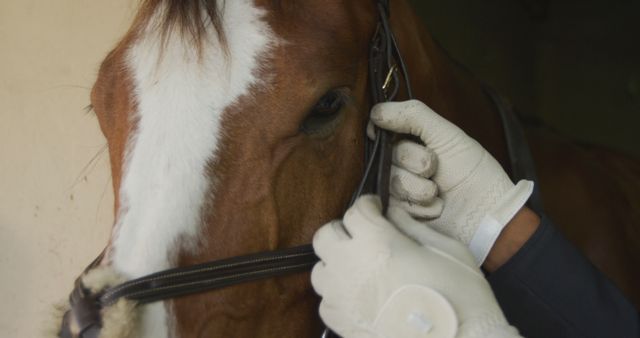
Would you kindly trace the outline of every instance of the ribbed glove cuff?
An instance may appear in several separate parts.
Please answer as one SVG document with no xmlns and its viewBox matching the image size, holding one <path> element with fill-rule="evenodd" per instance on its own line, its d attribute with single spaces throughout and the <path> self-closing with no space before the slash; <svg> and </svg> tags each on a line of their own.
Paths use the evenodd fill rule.
<svg viewBox="0 0 640 338">
<path fill-rule="evenodd" d="M 521 338 L 521 337 L 516 328 L 509 325 L 501 312 L 495 312 L 483 317 L 473 319 L 469 322 L 465 323 L 460 327 L 456 338 Z"/>
</svg>

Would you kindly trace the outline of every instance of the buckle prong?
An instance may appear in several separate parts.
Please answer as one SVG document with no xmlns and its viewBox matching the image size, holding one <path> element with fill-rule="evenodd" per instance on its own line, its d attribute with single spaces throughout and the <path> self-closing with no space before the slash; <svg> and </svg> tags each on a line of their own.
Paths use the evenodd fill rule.
<svg viewBox="0 0 640 338">
<path fill-rule="evenodd" d="M 393 78 L 393 76 L 398 69 L 398 68 L 397 64 L 394 64 L 389 70 L 389 71 L 386 76 L 385 80 L 383 84 L 382 89 L 385 94 L 386 97 L 388 93 L 387 92 L 392 82 Z"/>
</svg>

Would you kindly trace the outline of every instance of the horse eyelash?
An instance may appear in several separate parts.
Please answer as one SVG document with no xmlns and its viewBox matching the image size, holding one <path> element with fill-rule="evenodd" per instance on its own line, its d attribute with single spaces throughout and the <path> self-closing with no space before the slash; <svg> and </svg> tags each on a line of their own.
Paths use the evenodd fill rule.
<svg viewBox="0 0 640 338">
<path fill-rule="evenodd" d="M 94 107 L 92 104 L 90 104 L 86 106 L 82 109 L 84 110 L 86 114 L 91 114 L 91 113 L 95 114 Z"/>
</svg>

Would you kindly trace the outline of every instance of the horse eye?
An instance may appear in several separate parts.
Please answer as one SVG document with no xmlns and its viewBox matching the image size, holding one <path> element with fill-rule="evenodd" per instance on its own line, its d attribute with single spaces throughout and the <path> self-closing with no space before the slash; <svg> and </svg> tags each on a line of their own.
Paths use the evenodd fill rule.
<svg viewBox="0 0 640 338">
<path fill-rule="evenodd" d="M 322 97 L 315 105 L 302 123 L 301 127 L 301 131 L 307 134 L 311 134 L 315 135 L 319 134 L 323 134 L 333 129 L 338 121 L 339 114 L 344 106 L 345 100 L 343 93 L 338 90 L 331 90 Z"/>
<path fill-rule="evenodd" d="M 343 101 L 341 95 L 336 91 L 331 91 L 323 96 L 316 105 L 313 109 L 312 114 L 325 116 L 334 114 L 339 111 L 342 106 Z"/>
</svg>

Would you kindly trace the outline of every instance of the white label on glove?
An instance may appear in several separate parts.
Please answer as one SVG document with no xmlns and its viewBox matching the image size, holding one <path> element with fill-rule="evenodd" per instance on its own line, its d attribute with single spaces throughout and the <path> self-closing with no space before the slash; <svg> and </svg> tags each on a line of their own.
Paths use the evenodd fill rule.
<svg viewBox="0 0 640 338">
<path fill-rule="evenodd" d="M 421 313 L 415 313 L 415 312 L 410 314 L 407 320 L 408 323 L 415 327 L 418 331 L 422 333 L 426 333 L 430 332 L 433 327 L 433 324 Z"/>
<path fill-rule="evenodd" d="M 477 230 L 469 243 L 469 248 L 476 260 L 477 265 L 480 266 L 484 261 L 495 241 L 499 235 L 503 227 L 498 221 L 489 215 L 486 215 L 481 221 Z"/>
</svg>

